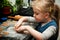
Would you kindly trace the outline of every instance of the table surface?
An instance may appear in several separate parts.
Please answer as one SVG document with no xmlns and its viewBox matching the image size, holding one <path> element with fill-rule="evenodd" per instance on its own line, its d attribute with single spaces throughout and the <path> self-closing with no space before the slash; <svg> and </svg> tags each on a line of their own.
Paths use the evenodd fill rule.
<svg viewBox="0 0 60 40">
<path fill-rule="evenodd" d="M 14 39 L 18 40 L 16 39 L 21 40 L 22 40 L 28 35 L 24 34 L 18 33 L 14 30 L 14 26 L 17 21 L 15 21 L 10 19 L 4 22 L 0 25 L 0 28 L 3 28 L 1 29 L 2 31 L 1 30 L 0 34 L 2 34 L 2 37 L 8 38 L 7 37 L 11 40 L 11 38 L 14 38 L 12 40 L 16 40 Z"/>
</svg>

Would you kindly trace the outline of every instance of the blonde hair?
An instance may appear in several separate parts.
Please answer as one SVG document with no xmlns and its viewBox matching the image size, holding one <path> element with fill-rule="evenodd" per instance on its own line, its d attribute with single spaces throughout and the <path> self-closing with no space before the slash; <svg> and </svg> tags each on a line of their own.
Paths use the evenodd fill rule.
<svg viewBox="0 0 60 40">
<path fill-rule="evenodd" d="M 48 12 L 49 13 L 51 18 L 56 19 L 54 16 L 56 11 L 55 2 L 55 0 L 36 0 L 32 2 L 32 7 L 35 7 L 42 12 Z"/>
</svg>

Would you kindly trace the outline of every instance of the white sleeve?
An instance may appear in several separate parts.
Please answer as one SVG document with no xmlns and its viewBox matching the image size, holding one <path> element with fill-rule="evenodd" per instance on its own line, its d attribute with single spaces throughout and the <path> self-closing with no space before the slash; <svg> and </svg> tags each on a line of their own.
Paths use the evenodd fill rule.
<svg viewBox="0 0 60 40">
<path fill-rule="evenodd" d="M 47 40 L 49 38 L 54 34 L 56 33 L 56 27 L 52 26 L 51 26 L 45 30 L 42 34 L 42 38 L 43 40 Z"/>
<path fill-rule="evenodd" d="M 28 17 L 27 20 L 28 18 L 28 22 L 36 22 L 35 18 L 33 17 Z"/>
</svg>

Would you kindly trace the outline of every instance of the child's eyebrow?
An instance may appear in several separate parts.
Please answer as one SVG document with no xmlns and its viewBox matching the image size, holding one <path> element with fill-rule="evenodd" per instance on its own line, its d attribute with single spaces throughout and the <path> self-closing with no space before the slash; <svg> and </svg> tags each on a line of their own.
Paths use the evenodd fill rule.
<svg viewBox="0 0 60 40">
<path fill-rule="evenodd" d="M 34 12 L 34 14 L 39 14 L 41 12 L 37 13 L 39 12 Z"/>
</svg>

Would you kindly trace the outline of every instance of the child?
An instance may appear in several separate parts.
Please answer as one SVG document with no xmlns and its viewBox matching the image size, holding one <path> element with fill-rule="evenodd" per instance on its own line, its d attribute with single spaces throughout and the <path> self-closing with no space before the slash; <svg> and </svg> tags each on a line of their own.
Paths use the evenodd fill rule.
<svg viewBox="0 0 60 40">
<path fill-rule="evenodd" d="M 22 32 L 23 30 L 23 33 L 26 29 L 27 31 L 27 32 L 31 34 L 33 36 L 34 40 L 57 40 L 56 37 L 58 36 L 55 36 L 57 32 L 57 28 L 58 28 L 54 15 L 55 11 L 54 1 L 52 0 L 36 0 L 32 2 L 32 7 L 34 12 L 34 16 L 33 14 L 34 17 L 29 17 L 25 16 L 27 17 L 23 17 L 20 19 L 19 20 L 16 24 L 15 26 L 15 30 L 18 32 Z M 37 22 L 38 22 L 38 24 L 35 29 L 29 26 L 21 26 L 22 22 L 24 22 L 24 21 Z"/>
</svg>

